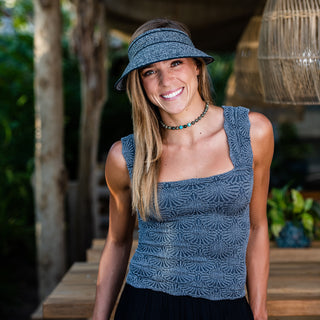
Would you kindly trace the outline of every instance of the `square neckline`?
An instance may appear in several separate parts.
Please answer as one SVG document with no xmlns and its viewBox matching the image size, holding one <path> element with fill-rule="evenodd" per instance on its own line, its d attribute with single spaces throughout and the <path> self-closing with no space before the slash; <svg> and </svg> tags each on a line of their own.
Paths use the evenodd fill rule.
<svg viewBox="0 0 320 320">
<path fill-rule="evenodd" d="M 207 183 L 205 182 L 210 182 L 213 180 L 222 179 L 227 177 L 231 174 L 236 170 L 236 166 L 232 158 L 231 153 L 230 136 L 229 138 L 228 130 L 226 130 L 226 106 L 222 104 L 221 108 L 223 109 L 223 128 L 225 132 L 227 138 L 228 150 L 229 150 L 228 154 L 233 167 L 232 169 L 225 172 L 220 173 L 211 175 L 206 177 L 190 178 L 179 180 L 166 181 L 162 181 L 158 182 L 158 186 L 166 185 L 170 185 L 170 184 L 174 185 L 186 183 L 191 183 L 202 182 Z"/>
</svg>

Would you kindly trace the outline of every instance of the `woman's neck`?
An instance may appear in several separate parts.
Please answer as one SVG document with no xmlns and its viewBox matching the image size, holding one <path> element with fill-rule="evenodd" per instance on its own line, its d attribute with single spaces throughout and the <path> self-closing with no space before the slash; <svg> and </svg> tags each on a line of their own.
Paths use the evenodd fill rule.
<svg viewBox="0 0 320 320">
<path fill-rule="evenodd" d="M 214 107 L 213 105 L 209 105 L 207 111 L 203 117 L 193 125 L 189 127 L 181 129 L 175 129 L 173 130 L 161 128 L 162 132 L 162 139 L 164 144 L 186 145 L 190 146 L 198 142 L 220 128 L 223 123 L 218 119 L 222 117 L 217 117 L 220 108 Z M 205 109 L 201 109 L 199 114 L 195 116 L 197 118 Z M 180 124 L 185 124 L 184 122 Z"/>
</svg>

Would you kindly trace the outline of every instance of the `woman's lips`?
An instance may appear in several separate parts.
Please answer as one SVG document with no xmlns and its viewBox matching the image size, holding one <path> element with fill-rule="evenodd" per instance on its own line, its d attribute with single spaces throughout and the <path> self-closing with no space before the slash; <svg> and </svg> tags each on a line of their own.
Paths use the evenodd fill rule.
<svg viewBox="0 0 320 320">
<path fill-rule="evenodd" d="M 181 88 L 179 89 L 166 94 L 162 94 L 161 97 L 165 99 L 170 99 L 174 98 L 182 93 L 183 89 L 184 88 Z"/>
</svg>

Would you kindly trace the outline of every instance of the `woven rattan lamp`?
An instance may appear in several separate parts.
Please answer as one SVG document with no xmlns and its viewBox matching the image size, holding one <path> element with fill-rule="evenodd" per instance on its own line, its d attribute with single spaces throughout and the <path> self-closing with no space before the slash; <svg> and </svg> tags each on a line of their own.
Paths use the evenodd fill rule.
<svg viewBox="0 0 320 320">
<path fill-rule="evenodd" d="M 250 20 L 241 37 L 237 46 L 234 66 L 235 88 L 235 94 L 241 99 L 248 100 L 261 101 L 263 98 L 263 91 L 260 79 L 257 55 L 258 53 L 259 38 L 262 16 L 253 16 Z"/>
<path fill-rule="evenodd" d="M 252 111 L 259 112 L 267 116 L 272 122 L 276 123 L 293 122 L 302 121 L 304 116 L 304 112 L 305 108 L 301 105 L 291 105 L 287 104 L 285 105 L 265 103 L 262 98 L 259 100 L 241 97 L 236 90 L 236 78 L 234 73 L 232 73 L 229 78 L 227 83 L 226 90 L 226 94 L 225 105 L 240 106 L 244 106 L 248 108 Z"/>
<path fill-rule="evenodd" d="M 265 101 L 270 103 L 293 104 L 320 104 L 320 0 L 268 0 L 264 9 L 259 42 L 258 57 L 261 80 L 264 92 Z"/>
<path fill-rule="evenodd" d="M 234 70 L 229 79 L 226 88 L 226 99 L 225 104 L 236 106 L 241 105 L 249 108 L 253 111 L 257 111 L 267 115 L 270 120 L 277 122 L 298 121 L 302 119 L 303 115 L 303 110 L 300 105 L 291 106 L 280 104 L 264 103 L 263 90 L 259 74 L 258 59 L 258 52 L 259 38 L 262 16 L 258 15 L 251 18 L 238 43 L 235 57 Z"/>
</svg>

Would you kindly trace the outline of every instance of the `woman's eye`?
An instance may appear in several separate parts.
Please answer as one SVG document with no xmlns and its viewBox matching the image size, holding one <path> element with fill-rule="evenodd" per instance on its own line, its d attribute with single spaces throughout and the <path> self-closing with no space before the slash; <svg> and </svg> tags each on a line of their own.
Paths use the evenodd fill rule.
<svg viewBox="0 0 320 320">
<path fill-rule="evenodd" d="M 174 67 L 175 66 L 177 66 L 183 63 L 182 62 L 181 60 L 176 60 L 174 61 L 173 61 L 171 65 Z"/>
<path fill-rule="evenodd" d="M 145 70 L 147 71 L 143 71 L 142 74 L 143 77 L 146 77 L 151 75 L 154 74 L 154 70 Z"/>
</svg>

